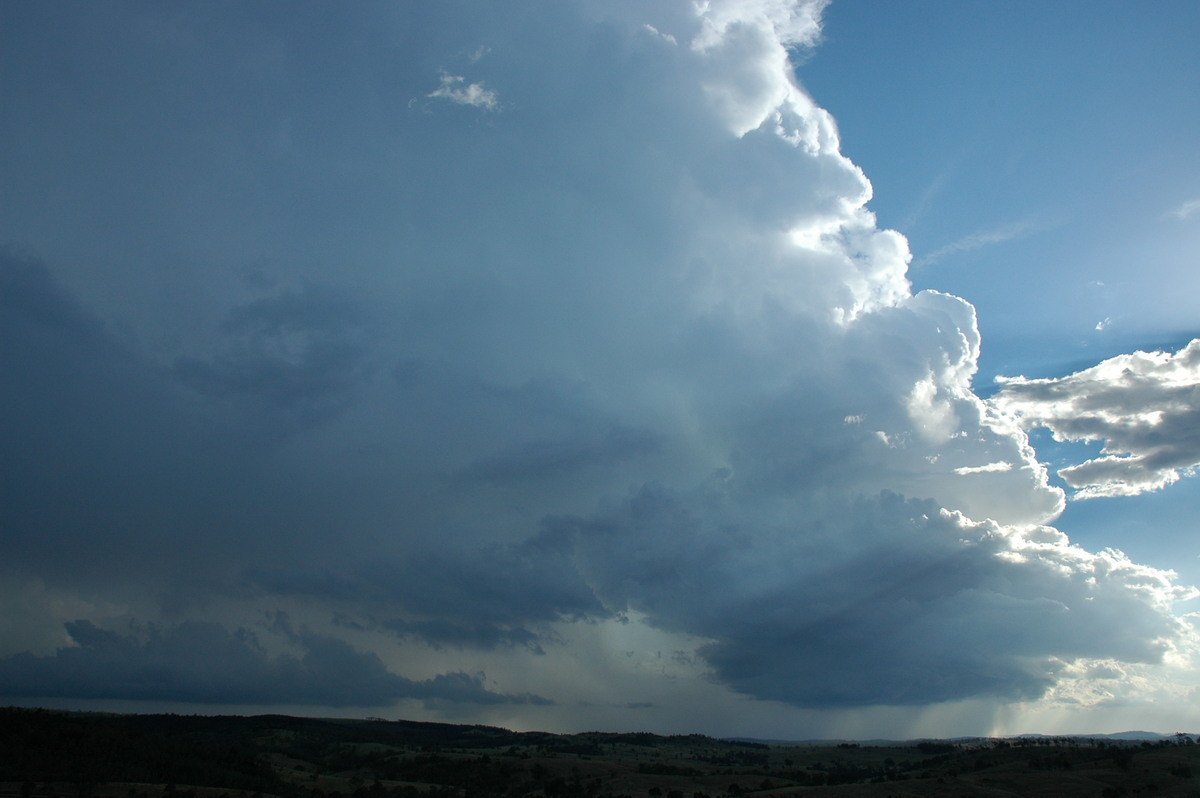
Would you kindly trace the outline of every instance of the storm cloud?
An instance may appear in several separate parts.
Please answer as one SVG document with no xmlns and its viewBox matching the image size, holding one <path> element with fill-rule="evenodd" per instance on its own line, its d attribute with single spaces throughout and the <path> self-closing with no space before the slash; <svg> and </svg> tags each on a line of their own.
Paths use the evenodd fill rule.
<svg viewBox="0 0 1200 798">
<path fill-rule="evenodd" d="M 255 635 L 242 627 L 231 633 L 219 625 L 192 621 L 165 629 L 150 628 L 142 639 L 99 628 L 83 618 L 65 625 L 74 646 L 62 648 L 49 657 L 19 654 L 0 660 L 0 677 L 9 696 L 124 699 L 212 704 L 301 704 L 340 707 L 376 706 L 404 698 L 477 704 L 548 702 L 541 697 L 500 695 L 484 688 L 482 677 L 459 673 L 443 674 L 418 682 L 392 675 L 375 654 L 356 651 L 340 639 L 303 632 L 291 634 L 301 653 L 270 655 L 260 645 Z"/>
<path fill-rule="evenodd" d="M 917 707 L 970 699 L 1031 702 L 1095 661 L 1151 666 L 1185 654 L 1192 631 L 1172 604 L 1193 594 L 1165 572 L 1075 546 L 1051 526 L 1065 504 L 1024 432 L 1034 422 L 1069 436 L 1100 435 L 1158 475 L 1196 463 L 1104 428 L 1070 426 L 1081 413 L 1050 414 L 1038 396 L 1130 404 L 1185 430 L 1196 409 L 1163 375 L 1197 353 L 1136 359 L 1139 393 L 1097 394 L 1084 373 L 1059 384 L 1012 381 L 988 403 L 972 387 L 982 343 L 972 305 L 950 294 L 910 289 L 906 238 L 876 225 L 867 176 L 841 153 L 836 123 L 797 83 L 790 56 L 818 42 L 823 2 L 730 2 L 636 7 L 535 2 L 371 5 L 324 7 L 109 6 L 102 20 L 86 9 L 43 36 L 57 58 L 32 58 L 29 74 L 45 81 L 55 68 L 79 77 L 54 103 L 17 95 L 18 121 L 2 152 L 28 202 L 2 231 L 17 243 L 0 260 L 1 573 L 14 587 L 1 595 L 22 613 L 0 629 L 0 694 L 13 697 L 392 708 L 436 714 L 452 703 L 528 726 L 555 710 L 564 729 L 598 699 L 629 707 L 629 679 L 650 694 L 671 675 L 625 671 L 608 686 L 584 685 L 600 651 L 620 660 L 612 629 L 637 627 L 649 652 L 681 647 L 697 689 L 798 708 Z M 4 41 L 48 25 L 44 6 L 20 4 Z M 56 239 L 51 209 L 86 220 Z M 92 131 L 89 143 L 62 137 L 68 125 Z M 1113 483 L 1071 472 L 1081 486 Z M 37 145 L 57 132 L 53 158 Z"/>
</svg>

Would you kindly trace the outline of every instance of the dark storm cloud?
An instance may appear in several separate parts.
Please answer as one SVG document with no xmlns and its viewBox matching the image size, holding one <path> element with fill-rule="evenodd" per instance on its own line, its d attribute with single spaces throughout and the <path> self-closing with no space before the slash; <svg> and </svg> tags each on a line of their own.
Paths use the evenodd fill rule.
<svg viewBox="0 0 1200 798">
<path fill-rule="evenodd" d="M 537 634 L 522 628 L 507 628 L 496 625 L 460 625 L 445 621 L 411 621 L 393 620 L 382 625 L 402 638 L 412 637 L 423 640 L 436 647 L 445 646 L 467 646 L 493 649 L 499 646 L 523 646 L 537 653 L 545 653 Z"/>
<path fill-rule="evenodd" d="M 594 705 L 624 706 L 626 675 L 651 695 L 661 682 L 632 670 L 598 688 L 575 676 L 611 654 L 624 619 L 650 649 L 670 635 L 699 640 L 682 660 L 711 670 L 703 688 L 810 707 L 921 704 L 982 696 L 1011 700 L 1042 695 L 1076 659 L 1155 663 L 1185 637 L 1169 603 L 1183 595 L 1165 575 L 1110 554 L 1090 555 L 1045 526 L 1063 507 L 1023 434 L 970 388 L 981 344 L 973 307 L 951 295 L 909 290 L 905 239 L 874 224 L 865 176 L 840 153 L 835 123 L 793 81 L 787 46 L 812 42 L 821 5 L 725 0 L 655 16 L 671 30 L 558 2 L 356 5 L 341 19 L 316 3 L 276 18 L 265 7 L 119 6 L 122 13 L 38 23 L 42 6 L 22 6 L 17 28 L 61 54 L 78 82 L 57 83 L 50 59 L 32 58 L 27 78 L 63 100 L 43 105 L 29 87 L 2 151 L 30 203 L 10 209 L 21 234 L 50 253 L 45 264 L 9 254 L 0 264 L 2 567 L 37 602 L 42 632 L 5 639 L 0 673 L 17 694 L 358 705 L 411 699 L 541 707 L 546 701 L 507 685 L 558 677 L 558 706 L 596 689 Z M 493 93 L 495 109 L 437 94 L 441 74 Z M 281 623 L 259 642 L 245 620 L 283 611 L 303 619 L 303 633 Z M 46 219 L 82 218 L 59 236 Z M 411 661 L 440 676 L 409 679 Z M 50 157 L 38 147 L 45 135 L 61 139 Z"/>
<path fill-rule="evenodd" d="M 1 267 L 0 321 L 6 374 L 22 375 L 4 391 L 4 536 L 10 568 L 28 564 L 51 581 L 119 577 L 134 592 L 149 584 L 166 591 L 204 582 L 209 590 L 236 591 L 244 581 L 271 593 L 404 607 L 414 614 L 408 634 L 423 630 L 440 643 L 477 636 L 484 646 L 506 636 L 523 642 L 532 639 L 522 625 L 580 616 L 600 608 L 570 562 L 571 553 L 540 537 L 512 544 L 476 542 L 490 531 L 465 529 L 457 536 L 407 544 L 401 553 L 369 546 L 362 529 L 321 543 L 330 504 L 355 501 L 357 487 L 323 479 L 321 465 L 283 465 L 277 477 L 263 471 L 290 439 L 311 432 L 346 410 L 358 381 L 368 380 L 364 323 L 354 300 L 308 288 L 237 306 L 224 321 L 223 354 L 211 361 L 187 360 L 165 370 L 148 363 L 63 292 L 42 263 L 10 254 Z M 654 447 L 650 435 L 618 428 L 481 462 L 464 470 L 466 483 L 519 480 L 591 461 L 614 462 Z M 553 392 L 529 387 L 515 393 L 482 386 L 472 405 L 491 414 L 506 407 L 555 408 L 573 418 L 579 414 Z M 303 564 L 315 544 L 325 571 Z M 171 565 L 186 554 L 186 570 Z"/>
<path fill-rule="evenodd" d="M 594 464 L 615 464 L 629 458 L 656 452 L 661 444 L 659 436 L 653 431 L 619 427 L 593 431 L 581 430 L 576 438 L 542 440 L 524 444 L 482 459 L 468 466 L 459 473 L 461 478 L 470 481 L 493 482 L 541 478 L 573 471 Z"/>
<path fill-rule="evenodd" d="M 698 650 L 721 681 L 748 695 L 811 707 L 845 707 L 877 704 L 920 705 L 984 696 L 1020 701 L 1040 697 L 1054 682 L 1065 661 L 1109 657 L 1131 662 L 1160 662 L 1178 627 L 1145 603 L 1170 582 L 1110 552 L 1103 555 L 1055 548 L 1064 540 L 1054 529 L 1006 530 L 939 511 L 936 505 L 890 495 L 829 503 L 828 496 L 813 495 L 764 512 L 728 482 L 718 482 L 696 495 L 683 496 L 649 485 L 612 513 L 585 520 L 558 519 L 553 526 L 576 537 L 590 581 L 607 603 L 645 613 L 655 624 L 711 640 Z"/>
<path fill-rule="evenodd" d="M 370 327 L 363 306 L 338 290 L 309 285 L 251 301 L 232 309 L 220 326 L 221 350 L 211 358 L 181 357 L 174 362 L 174 374 L 185 384 L 203 394 L 241 405 L 257 428 L 309 426 L 333 415 L 344 405 L 354 384 L 363 378 L 369 367 Z"/>
<path fill-rule="evenodd" d="M 363 563 L 351 575 L 343 578 L 327 573 L 254 568 L 244 576 L 256 586 L 278 596 L 296 595 L 346 601 L 374 612 L 403 609 L 407 617 L 368 622 L 403 637 L 416 637 L 436 646 L 466 646 L 484 648 L 518 645 L 537 651 L 545 640 L 545 626 L 556 621 L 609 616 L 577 569 L 572 541 L 551 531 L 515 544 L 466 543 L 485 534 L 463 532 L 453 540 L 441 540 L 438 545 L 414 544 L 400 556 L 382 557 L 369 564 Z"/>
<path fill-rule="evenodd" d="M 279 547 L 278 537 L 245 534 L 256 520 L 249 507 L 282 501 L 290 486 L 262 479 L 264 462 L 289 439 L 326 421 L 344 405 L 352 375 L 363 367 L 359 328 L 347 317 L 348 304 L 307 290 L 252 303 L 230 313 L 225 354 L 211 361 L 187 360 L 171 369 L 156 364 L 74 300 L 38 260 L 9 253 L 0 261 L 0 332 L 6 343 L 0 350 L 4 372 L 12 376 L 2 394 L 4 529 L 9 568 L 30 564 L 48 580 L 119 581 L 136 591 L 142 586 L 182 581 L 212 582 L 240 553 L 252 558 Z M 275 517 L 276 534 L 293 519 Z"/>
<path fill-rule="evenodd" d="M 174 450 L 188 451 L 192 466 L 203 468 L 208 462 L 206 447 L 198 445 L 200 423 L 179 413 L 177 399 L 158 371 L 121 344 L 103 324 L 68 295 L 39 261 L 6 252 L 0 258 L 0 363 L 7 380 L 0 397 L 0 439 L 4 440 L 5 455 L 0 461 L 4 511 L 3 535 L 8 551 L 5 565 L 16 567 L 36 562 L 38 570 L 79 573 L 84 562 L 101 567 L 119 564 L 115 549 L 146 540 L 137 524 L 126 523 L 132 512 L 155 518 L 189 481 L 190 466 L 173 455 Z M 144 562 L 154 559 L 148 550 Z"/>
<path fill-rule="evenodd" d="M 126 635 L 100 628 L 85 619 L 65 625 L 76 646 L 60 649 L 52 656 L 17 654 L 0 660 L 0 679 L 5 695 L 15 697 L 109 698 L 213 704 L 302 704 L 341 707 L 381 706 L 403 698 L 481 704 L 547 702 L 534 695 L 503 695 L 486 689 L 482 677 L 459 673 L 444 673 L 418 682 L 391 674 L 375 653 L 357 651 L 340 639 L 306 632 L 292 635 L 301 653 L 270 655 L 253 634 L 242 628 L 233 633 L 214 623 L 188 622 L 163 629 L 152 627 L 142 635 Z"/>
</svg>

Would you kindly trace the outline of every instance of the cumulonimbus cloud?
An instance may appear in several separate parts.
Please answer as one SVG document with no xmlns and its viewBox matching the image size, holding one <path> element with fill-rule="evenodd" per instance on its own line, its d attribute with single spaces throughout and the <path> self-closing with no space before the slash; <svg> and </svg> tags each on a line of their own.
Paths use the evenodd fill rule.
<svg viewBox="0 0 1200 798">
<path fill-rule="evenodd" d="M 1003 702 L 1040 696 L 1088 660 L 1155 664 L 1188 635 L 1171 603 L 1186 595 L 1167 574 L 1110 553 L 1085 553 L 1048 526 L 1064 508 L 1013 409 L 1034 399 L 1013 382 L 991 403 L 972 390 L 982 341 L 972 305 L 948 294 L 910 289 L 906 238 L 876 225 L 868 179 L 841 151 L 836 123 L 795 80 L 787 48 L 816 41 L 822 2 L 715 2 L 621 5 L 532 3 L 395 5 L 390 25 L 423 33 L 398 49 L 366 5 L 353 7 L 364 23 L 329 32 L 330 43 L 365 60 L 361 80 L 324 81 L 328 62 L 309 55 L 305 15 L 285 43 L 296 92 L 276 91 L 302 154 L 286 164 L 286 213 L 262 222 L 253 246 L 282 254 L 276 282 L 226 276 L 236 290 L 164 292 L 169 309 L 123 306 L 118 326 L 55 264 L 6 253 L 0 268 L 0 370 L 4 375 L 0 473 L 1 567 L 58 594 L 104 597 L 106 610 L 64 617 L 39 640 L 73 636 L 61 646 L 3 651 L 0 672 L 40 694 L 237 700 L 282 674 L 277 701 L 342 703 L 440 698 L 509 709 L 546 706 L 519 684 L 525 666 L 572 674 L 591 655 L 564 642 L 573 634 L 604 650 L 603 623 L 637 615 L 654 635 L 689 636 L 713 688 L 803 707 L 914 706 L 984 696 Z M 248 648 L 242 619 L 288 607 L 315 630 L 287 659 Z M 264 209 L 198 190 L 162 235 L 203 224 L 214 240 Z M 174 146 L 215 154 L 191 180 L 241 180 L 246 164 L 190 127 L 162 139 L 160 162 L 188 162 Z M 437 75 L 437 66 L 487 46 L 486 85 Z M 179 192 L 136 153 L 123 183 L 156 197 Z M 210 325 L 165 356 L 137 340 L 173 347 L 168 317 L 191 315 Z M 226 125 L 252 142 L 272 140 L 279 122 L 242 111 Z M 211 657 L 184 664 L 175 646 L 205 642 L 246 666 L 241 676 Z M 116 675 L 161 667 L 172 676 L 157 689 L 118 690 Z M 442 80 L 433 98 L 478 106 L 458 115 L 402 106 Z M 217 82 L 255 110 L 261 87 L 239 77 Z M 135 640 L 112 619 L 150 618 L 163 631 Z M 323 681 L 359 677 L 363 691 L 343 696 Z M 485 662 L 496 689 L 474 680 L 463 661 Z M 131 264 L 139 281 L 160 279 L 160 262 Z M 1168 394 L 1147 391 L 1129 402 L 1146 411 Z M 544 700 L 585 703 L 570 684 Z M 488 90 L 505 103 L 480 126 Z M 382 77 L 398 75 L 419 87 L 404 94 Z M 151 91 L 139 112 L 154 119 L 161 105 Z M 206 262 L 191 278 L 217 284 Z M 141 236 L 143 214 L 123 228 Z"/>
<path fill-rule="evenodd" d="M 1059 470 L 1060 477 L 1077 490 L 1076 498 L 1133 495 L 1163 488 L 1200 465 L 1200 338 L 1174 353 L 1141 352 L 1113 357 L 1095 366 L 1061 378 L 1029 379 L 1023 377 L 997 378 L 1003 388 L 990 400 L 997 408 L 1016 417 L 1024 428 L 1046 427 L 1060 441 L 1103 442 L 1102 456 Z"/>
</svg>

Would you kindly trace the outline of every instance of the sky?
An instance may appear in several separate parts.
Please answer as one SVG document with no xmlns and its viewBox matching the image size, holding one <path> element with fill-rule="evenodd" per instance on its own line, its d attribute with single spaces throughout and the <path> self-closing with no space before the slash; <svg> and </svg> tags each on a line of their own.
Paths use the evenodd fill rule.
<svg viewBox="0 0 1200 798">
<path fill-rule="evenodd" d="M 0 703 L 87 709 L 379 716 L 571 732 L 598 729 L 791 739 L 1200 730 L 1200 542 L 1200 309 L 1199 53 L 1200 7 L 1191 2 L 913 3 L 796 0 L 281 3 L 100 2 L 67 6 L 21 1 L 0 6 Z"/>
</svg>

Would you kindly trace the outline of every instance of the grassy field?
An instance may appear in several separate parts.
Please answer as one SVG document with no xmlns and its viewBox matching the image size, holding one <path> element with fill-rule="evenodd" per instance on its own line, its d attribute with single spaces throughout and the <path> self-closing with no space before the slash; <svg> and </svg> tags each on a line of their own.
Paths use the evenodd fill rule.
<svg viewBox="0 0 1200 798">
<path fill-rule="evenodd" d="M 771 744 L 721 740 L 697 735 L 516 733 L 492 727 L 372 720 L 313 719 L 282 716 L 228 717 L 73 713 L 0 708 L 0 798 L 366 798 L 402 798 L 406 796 L 517 796 L 696 798 L 743 795 L 778 796 L 1026 796 L 1112 798 L 1119 796 L 1200 796 L 1200 747 L 1187 738 L 1140 742 L 1056 738 L 888 743 Z"/>
</svg>

